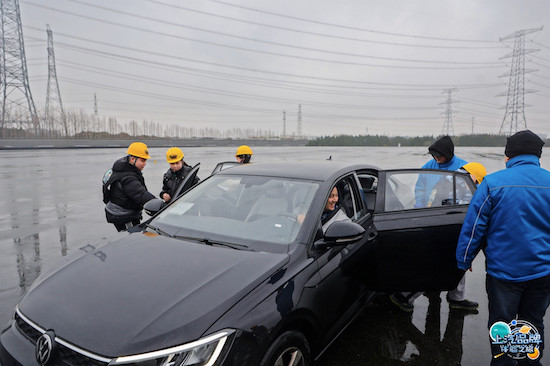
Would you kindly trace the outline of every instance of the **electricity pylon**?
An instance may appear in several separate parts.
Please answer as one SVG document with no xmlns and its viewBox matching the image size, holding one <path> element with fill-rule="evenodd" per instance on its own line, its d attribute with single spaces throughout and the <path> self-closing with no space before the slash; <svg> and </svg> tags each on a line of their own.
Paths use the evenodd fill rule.
<svg viewBox="0 0 550 366">
<path fill-rule="evenodd" d="M 53 45 L 53 34 L 48 24 L 47 29 L 48 44 L 47 48 L 48 54 L 48 76 L 45 111 L 45 120 L 50 134 L 55 134 L 58 125 L 61 128 L 66 138 L 68 136 L 68 128 L 63 108 L 56 72 L 55 57 Z"/>
<path fill-rule="evenodd" d="M 446 101 L 439 104 L 445 104 L 446 106 L 445 113 L 444 111 L 445 116 L 441 134 L 443 135 L 454 136 L 454 131 L 452 117 L 453 117 L 452 104 L 455 103 L 452 99 L 452 93 L 458 89 L 454 88 L 452 89 L 446 89 L 441 93 L 446 93 L 447 97 Z"/>
<path fill-rule="evenodd" d="M 297 136 L 300 137 L 302 136 L 302 117 L 301 104 L 300 104 L 298 109 L 297 122 Z"/>
<path fill-rule="evenodd" d="M 524 98 L 525 93 L 535 92 L 537 90 L 525 89 L 525 74 L 537 70 L 529 69 L 525 69 L 525 55 L 537 51 L 536 49 L 525 50 L 525 35 L 539 31 L 544 27 L 533 29 L 526 29 L 517 31 L 505 37 L 498 39 L 504 41 L 514 38 L 514 47 L 512 53 L 500 58 L 502 59 L 512 57 L 512 63 L 510 72 L 502 75 L 500 77 L 509 76 L 508 91 L 502 93 L 496 96 L 507 96 L 507 100 L 504 117 L 500 129 L 499 134 L 504 134 L 511 135 L 520 130 L 528 129 L 524 111 L 525 105 Z"/>
<path fill-rule="evenodd" d="M 0 102 L 1 106 L 0 127 L 2 136 L 7 136 L 8 129 L 21 129 L 29 132 L 34 129 L 34 136 L 39 135 L 39 121 L 29 85 L 19 5 L 18 0 L 0 0 L 0 76 Z"/>
</svg>

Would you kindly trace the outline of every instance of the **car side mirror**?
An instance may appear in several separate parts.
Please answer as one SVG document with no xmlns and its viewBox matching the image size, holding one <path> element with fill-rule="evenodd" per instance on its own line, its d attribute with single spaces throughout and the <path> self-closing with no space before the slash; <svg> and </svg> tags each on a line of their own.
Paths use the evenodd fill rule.
<svg viewBox="0 0 550 366">
<path fill-rule="evenodd" d="M 337 246 L 344 246 L 355 243 L 362 239 L 365 233 L 365 229 L 360 225 L 352 222 L 344 221 L 339 222 L 335 222 L 330 225 L 325 232 L 323 237 L 324 238 L 314 243 L 316 248 L 320 249 Z"/>
<path fill-rule="evenodd" d="M 145 203 L 143 209 L 144 207 L 144 210 L 148 215 L 153 216 L 163 208 L 165 207 L 165 202 L 161 199 L 156 198 L 158 199 L 152 199 Z"/>
</svg>

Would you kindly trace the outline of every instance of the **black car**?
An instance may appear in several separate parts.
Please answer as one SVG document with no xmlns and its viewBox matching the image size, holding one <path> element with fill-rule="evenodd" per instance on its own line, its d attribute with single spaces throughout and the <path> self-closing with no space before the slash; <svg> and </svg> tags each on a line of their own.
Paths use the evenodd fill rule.
<svg viewBox="0 0 550 366">
<path fill-rule="evenodd" d="M 418 170 L 383 171 L 369 165 L 352 165 L 331 161 L 314 162 L 249 164 L 221 170 L 191 189 L 131 233 L 124 233 L 105 243 L 83 246 L 77 254 L 37 280 L 15 308 L 13 323 L 0 336 L 0 366 L 25 365 L 148 365 L 181 366 L 247 365 L 290 366 L 311 365 L 378 291 L 450 290 L 455 287 L 463 273 L 456 268 L 455 249 L 458 234 L 475 187 L 469 176 L 458 172 Z M 324 207 L 335 186 L 339 195 L 339 209 L 348 217 L 323 228 L 321 224 Z M 155 211 L 153 201 L 147 209 Z"/>
</svg>

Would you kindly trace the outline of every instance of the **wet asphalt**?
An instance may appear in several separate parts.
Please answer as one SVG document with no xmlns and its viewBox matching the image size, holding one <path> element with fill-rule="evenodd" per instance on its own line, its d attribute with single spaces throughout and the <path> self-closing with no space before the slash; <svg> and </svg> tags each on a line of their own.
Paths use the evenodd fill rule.
<svg viewBox="0 0 550 366">
<path fill-rule="evenodd" d="M 0 274 L 0 324 L 3 328 L 10 320 L 14 306 L 35 279 L 47 268 L 84 245 L 115 234 L 114 228 L 105 222 L 100 181 L 103 174 L 124 151 L 120 149 L 94 149 L 90 150 L 32 150 L 0 152 Z M 422 366 L 445 365 L 489 365 L 490 357 L 487 324 L 487 300 L 484 285 L 485 275 L 482 253 L 474 261 L 473 272 L 467 272 L 466 297 L 480 303 L 479 313 L 450 310 L 444 293 L 421 296 L 416 300 L 414 313 L 404 313 L 393 305 L 384 294 L 379 294 L 316 362 L 316 366 L 357 365 L 379 366 L 408 365 Z M 383 167 L 419 167 L 427 158 L 423 148 L 266 148 L 257 148 L 257 161 L 274 159 L 317 158 L 324 155 L 348 160 L 369 159 Z M 201 161 L 199 176 L 206 177 L 218 161 L 233 160 L 231 148 L 184 148 L 186 159 L 191 165 Z M 491 172 L 503 167 L 501 148 L 463 148 L 461 157 L 471 161 L 480 161 Z M 152 192 L 160 192 L 162 175 L 168 167 L 163 158 L 164 149 L 150 149 L 154 159 L 149 162 L 144 172 L 146 182 Z M 550 335 L 550 317 L 546 315 L 545 322 L 547 340 Z M 543 360 L 543 365 L 550 365 L 550 356 Z"/>
</svg>

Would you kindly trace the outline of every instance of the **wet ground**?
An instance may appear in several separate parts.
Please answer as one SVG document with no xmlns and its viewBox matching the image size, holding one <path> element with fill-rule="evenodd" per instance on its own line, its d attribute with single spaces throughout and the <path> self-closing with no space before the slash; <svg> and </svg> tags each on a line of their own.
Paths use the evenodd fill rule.
<svg viewBox="0 0 550 366">
<path fill-rule="evenodd" d="M 90 149 L 86 150 L 31 150 L 0 152 L 0 298 L 0 326 L 7 325 L 17 302 L 31 284 L 45 269 L 84 245 L 116 233 L 114 227 L 105 222 L 101 192 L 101 177 L 116 159 L 124 155 L 124 149 Z M 484 260 L 481 254 L 474 262 L 472 273 L 468 272 L 466 286 L 467 298 L 480 302 L 479 314 L 450 310 L 444 294 L 418 297 L 413 314 L 402 313 L 384 296 L 377 297 L 342 334 L 319 360 L 317 366 L 355 365 L 370 366 L 409 365 L 421 366 L 444 365 L 487 365 L 490 359 L 487 326 L 487 303 L 484 285 Z M 364 161 L 385 168 L 420 167 L 428 158 L 425 148 L 351 148 L 261 147 L 255 149 L 254 160 L 259 161 L 331 158 L 345 160 Z M 192 165 L 201 162 L 200 177 L 207 177 L 218 161 L 233 160 L 233 148 L 222 147 L 184 148 L 186 162 Z M 485 165 L 490 173 L 503 168 L 503 148 L 457 148 L 457 155 L 469 161 L 478 161 Z M 149 190 L 155 193 L 160 192 L 162 175 L 168 167 L 164 157 L 165 149 L 155 148 L 150 151 L 152 157 L 144 171 Z M 550 151 L 544 152 L 542 162 L 543 167 L 550 169 Z M 545 319 L 547 340 L 550 335 L 550 320 L 548 315 Z M 548 355 L 542 364 L 550 365 Z"/>
</svg>

